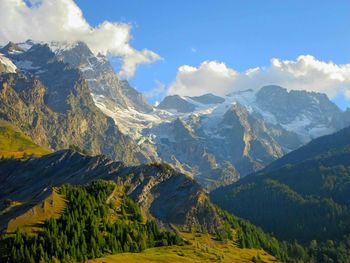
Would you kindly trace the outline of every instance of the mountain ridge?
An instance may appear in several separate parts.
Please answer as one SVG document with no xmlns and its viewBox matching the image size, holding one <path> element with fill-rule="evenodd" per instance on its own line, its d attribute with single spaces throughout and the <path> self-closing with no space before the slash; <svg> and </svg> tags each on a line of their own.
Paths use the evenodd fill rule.
<svg viewBox="0 0 350 263">
<path fill-rule="evenodd" d="M 67 148 L 71 144 L 84 148 L 95 154 L 104 153 L 115 159 L 119 159 L 131 163 L 140 163 L 150 161 L 166 161 L 182 172 L 193 175 L 203 186 L 210 190 L 222 185 L 229 184 L 250 173 L 263 168 L 273 161 L 318 136 L 335 131 L 347 124 L 347 114 L 340 111 L 324 94 L 301 91 L 288 91 L 281 87 L 272 85 L 263 87 L 257 91 L 247 90 L 232 93 L 225 96 L 218 96 L 211 94 L 193 97 L 186 97 L 175 95 L 166 97 L 157 107 L 150 106 L 141 93 L 131 87 L 127 81 L 120 79 L 105 56 L 93 53 L 85 43 L 81 42 L 68 43 L 62 42 L 38 43 L 27 41 L 19 44 L 10 43 L 0 50 L 16 65 L 18 75 L 40 80 L 45 88 L 43 99 L 45 104 L 55 112 L 64 114 L 71 106 L 77 114 L 70 122 L 74 122 L 75 134 L 71 134 L 61 142 L 55 141 L 49 142 L 44 138 L 35 142 L 56 149 Z M 109 118 L 106 125 L 101 125 L 102 115 L 92 124 L 83 115 L 88 112 L 81 110 L 87 106 L 94 114 L 98 111 L 113 119 L 113 123 Z M 232 116 L 233 111 L 237 117 L 236 122 L 229 121 L 227 116 Z M 101 126 L 97 132 L 87 130 L 87 127 Z M 112 132 L 106 140 L 96 139 L 106 136 L 107 130 Z M 27 126 L 25 132 L 32 134 L 31 128 Z M 109 146 L 99 149 L 98 145 L 107 144 Z M 74 80 L 81 83 L 72 89 L 75 85 Z M 17 121 L 15 125 L 21 125 L 23 121 Z M 178 125 L 178 118 L 184 125 Z M 274 105 L 282 105 L 280 110 Z M 62 73 L 57 74 L 58 67 Z M 233 141 L 235 148 L 231 147 Z"/>
</svg>

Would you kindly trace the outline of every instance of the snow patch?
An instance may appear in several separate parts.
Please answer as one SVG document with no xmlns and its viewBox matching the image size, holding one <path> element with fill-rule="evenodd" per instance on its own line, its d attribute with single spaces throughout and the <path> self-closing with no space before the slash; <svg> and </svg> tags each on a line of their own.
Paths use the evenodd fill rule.
<svg viewBox="0 0 350 263">
<path fill-rule="evenodd" d="M 0 52 L 0 64 L 1 64 L 5 67 L 5 71 L 9 73 L 16 73 L 17 68 L 15 64 L 9 59 L 2 54 Z"/>
<path fill-rule="evenodd" d="M 58 55 L 65 51 L 72 49 L 78 45 L 78 42 L 72 42 L 74 43 L 67 42 L 63 42 L 51 41 L 53 42 L 49 42 L 48 45 L 52 52 L 53 52 L 57 55 Z"/>
</svg>

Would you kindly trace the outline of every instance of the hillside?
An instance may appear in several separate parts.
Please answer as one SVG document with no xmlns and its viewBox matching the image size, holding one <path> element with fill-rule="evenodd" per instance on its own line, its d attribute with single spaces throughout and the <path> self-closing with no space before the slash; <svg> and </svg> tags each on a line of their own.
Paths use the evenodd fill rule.
<svg viewBox="0 0 350 263">
<path fill-rule="evenodd" d="M 34 236 L 23 233 L 21 228 L 17 229 L 14 235 L 6 235 L 1 240 L 1 259 L 10 262 L 52 262 L 56 260 L 63 262 L 72 260 L 83 261 L 89 258 L 95 258 L 108 253 L 137 252 L 149 247 L 182 244 L 183 242 L 178 235 L 164 230 L 160 230 L 154 221 L 144 221 L 139 208 L 132 200 L 125 196 L 121 198 L 119 205 L 107 201 L 116 186 L 113 182 L 99 180 L 91 182 L 85 186 L 77 186 L 65 185 L 60 188 L 60 192 L 67 200 L 67 206 L 60 217 L 47 218 Z M 115 219 L 110 218 L 110 214 L 116 215 Z"/>
<path fill-rule="evenodd" d="M 317 256 L 324 255 L 340 262 L 346 262 L 343 258 L 349 256 L 345 249 L 350 236 L 350 201 L 349 197 L 350 189 L 350 128 L 346 128 L 334 134 L 318 138 L 308 144 L 276 161 L 260 172 L 248 176 L 237 183 L 216 190 L 211 193 L 212 200 L 225 209 L 260 226 L 266 231 L 273 233 L 278 237 L 285 240 L 298 240 L 305 244 L 316 241 L 325 244 L 325 248 L 319 250 Z M 328 240 L 333 240 L 331 245 Z"/>
<path fill-rule="evenodd" d="M 21 231 L 15 233 L 25 240 L 24 244 L 33 244 L 22 231 L 29 233 L 47 231 L 53 231 L 51 221 L 62 222 L 62 227 L 67 225 L 62 221 L 67 220 L 66 213 L 72 214 L 71 220 L 85 221 L 78 216 L 89 207 L 93 207 L 95 203 L 85 204 L 89 199 L 88 195 L 92 194 L 100 198 L 100 191 L 104 198 L 96 202 L 104 207 L 93 211 L 99 211 L 95 216 L 107 224 L 113 224 L 124 216 L 135 218 L 141 222 L 154 221 L 161 228 L 179 234 L 182 238 L 189 239 L 186 233 L 196 233 L 217 241 L 210 244 L 211 248 L 205 257 L 212 258 L 214 254 L 229 258 L 242 257 L 248 261 L 259 254 L 257 250 L 243 250 L 251 248 L 263 249 L 269 253 L 281 259 L 290 259 L 293 255 L 290 251 L 288 244 L 280 242 L 254 226 L 227 213 L 214 206 L 205 192 L 194 180 L 172 169 L 169 165 L 153 163 L 139 166 L 126 166 L 122 163 L 113 161 L 103 156 L 90 157 L 71 150 L 57 152 L 40 158 L 33 158 L 26 160 L 9 159 L 0 161 L 0 202 L 5 205 L 9 203 L 14 204 L 3 210 L 0 216 L 1 231 L 11 234 L 19 227 Z M 84 258 L 95 258 L 107 254 L 119 252 L 137 252 L 149 247 L 137 245 L 138 249 L 130 250 L 130 246 L 122 250 L 102 247 L 111 245 L 102 243 L 99 252 L 92 254 L 81 253 Z M 54 194 L 53 189 L 58 189 L 59 193 L 67 202 L 67 206 L 63 211 L 58 209 L 53 214 L 51 209 L 45 209 L 45 206 L 55 204 L 61 209 L 60 201 L 56 202 L 50 196 Z M 61 235 L 79 235 L 79 227 L 54 231 L 62 231 Z M 194 253 L 196 258 L 197 248 L 201 239 L 193 245 L 184 248 L 184 253 Z M 98 190 L 89 190 L 97 179 L 101 181 Z M 78 257 L 78 253 L 71 250 L 55 256 L 62 257 L 67 253 Z M 125 201 L 134 208 L 131 212 L 126 208 L 122 208 Z M 8 247 L 13 247 L 11 236 L 7 236 Z M 234 256 L 225 255 L 228 250 L 239 254 Z M 53 252 L 46 251 L 45 257 L 50 258 Z M 265 252 L 259 252 L 264 259 Z M 88 226 L 90 222 L 82 225 Z M 35 246 L 41 246 L 37 242 Z M 78 193 L 83 194 L 80 198 Z"/>
<path fill-rule="evenodd" d="M 177 262 L 184 259 L 190 262 L 199 262 L 203 261 L 212 262 L 219 260 L 223 262 L 254 262 L 254 258 L 264 260 L 264 262 L 278 262 L 276 259 L 261 249 L 249 249 L 241 244 L 242 233 L 237 235 L 219 238 L 213 234 L 194 232 L 179 232 L 173 226 L 171 231 L 159 227 L 157 223 L 144 216 L 141 208 L 121 190 L 120 186 L 111 181 L 97 180 L 82 186 L 63 185 L 57 192 L 65 198 L 66 207 L 55 215 L 50 214 L 47 210 L 49 217 L 43 218 L 41 223 L 33 221 L 34 215 L 41 214 L 38 210 L 31 210 L 14 220 L 22 222 L 27 218 L 27 226 L 16 224 L 18 228 L 13 232 L 4 236 L 0 239 L 1 249 L 1 260 L 13 262 L 37 262 L 42 261 L 49 262 L 73 260 L 82 261 L 103 256 L 107 257 L 89 261 L 92 262 L 117 262 L 121 260 L 128 262 L 150 262 L 154 261 Z M 230 217 L 229 222 L 237 224 L 233 230 L 229 228 L 220 235 L 227 234 L 240 233 L 246 224 Z M 279 246 L 277 241 L 268 241 L 272 244 Z M 29 231 L 28 224 L 36 226 Z M 258 231 L 260 237 L 264 237 L 263 233 Z M 58 201 L 52 198 L 52 202 Z M 252 246 L 258 246 L 252 242 Z M 13 224 L 8 227 L 14 228 Z"/>
<path fill-rule="evenodd" d="M 0 120 L 0 157 L 8 158 L 11 157 L 20 158 L 28 156 L 42 156 L 50 153 L 50 150 L 39 146 L 33 142 L 30 138 L 23 133 L 17 128 L 7 122 Z"/>
<path fill-rule="evenodd" d="M 6 199 L 22 201 L 25 206 L 41 202 L 49 195 L 53 187 L 58 187 L 64 184 L 84 184 L 97 179 L 118 180 L 119 184 L 124 185 L 128 194 L 139 203 L 141 207 L 153 217 L 166 224 L 172 224 L 188 226 L 206 225 L 215 228 L 220 225 L 220 221 L 204 190 L 192 179 L 174 170 L 169 165 L 149 164 L 138 166 L 126 166 L 120 162 L 115 162 L 104 156 L 86 156 L 71 150 L 55 152 L 42 158 L 35 158 L 27 160 L 5 160 L 0 163 L 0 202 Z M 11 212 L 15 214 L 20 207 L 15 207 Z"/>
</svg>

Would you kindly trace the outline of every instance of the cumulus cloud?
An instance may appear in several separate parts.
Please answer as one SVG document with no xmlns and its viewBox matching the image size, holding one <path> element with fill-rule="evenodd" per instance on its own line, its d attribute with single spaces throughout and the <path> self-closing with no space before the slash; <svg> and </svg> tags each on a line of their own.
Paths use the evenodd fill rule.
<svg viewBox="0 0 350 263">
<path fill-rule="evenodd" d="M 288 89 L 305 90 L 326 93 L 330 98 L 334 98 L 337 94 L 342 94 L 350 98 L 350 64 L 339 65 L 332 62 L 326 62 L 318 60 L 314 57 L 309 55 L 303 55 L 294 60 L 282 60 L 274 58 L 268 67 L 260 67 L 248 69 L 244 72 L 239 72 L 218 61 L 205 61 L 197 67 L 188 66 L 188 65 L 181 66 L 178 70 L 176 78 L 173 83 L 169 86 L 168 93 L 191 96 L 212 93 L 224 95 L 231 92 L 247 89 L 258 89 L 265 85 L 273 84 L 282 86 Z"/>
<path fill-rule="evenodd" d="M 198 68 L 186 65 L 179 67 L 175 81 L 171 84 L 168 93 L 171 94 L 187 95 L 188 96 L 201 95 L 206 93 L 225 94 L 232 90 L 235 83 L 240 74 L 234 70 L 227 67 L 224 63 L 215 61 L 204 61 Z"/>
<path fill-rule="evenodd" d="M 135 72 L 137 65 L 152 62 L 161 58 L 159 55 L 147 49 L 141 50 L 137 50 L 130 45 L 131 35 L 131 26 L 128 24 L 105 21 L 96 27 L 92 27 L 85 19 L 81 10 L 73 0 L 0 0 L 0 6 L 1 13 L 0 20 L 0 44 L 4 45 L 9 41 L 19 42 L 29 39 L 40 41 L 66 41 L 71 42 L 78 41 L 82 41 L 86 42 L 93 52 L 111 56 L 115 56 L 120 58 L 122 63 L 120 74 L 123 77 L 131 77 Z"/>
</svg>

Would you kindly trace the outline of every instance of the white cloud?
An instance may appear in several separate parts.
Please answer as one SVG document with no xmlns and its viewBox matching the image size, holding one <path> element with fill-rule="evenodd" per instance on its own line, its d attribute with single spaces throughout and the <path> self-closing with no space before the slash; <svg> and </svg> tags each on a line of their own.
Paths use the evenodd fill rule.
<svg viewBox="0 0 350 263">
<path fill-rule="evenodd" d="M 229 68 L 223 63 L 215 61 L 204 61 L 198 68 L 186 65 L 182 66 L 178 69 L 176 80 L 170 85 L 168 92 L 170 94 L 176 94 L 192 96 L 193 95 L 199 95 L 207 93 L 225 94 L 229 92 L 235 84 L 236 79 L 240 74 L 234 70 Z"/>
<path fill-rule="evenodd" d="M 144 95 L 148 98 L 153 98 L 155 97 L 166 93 L 166 88 L 165 84 L 158 80 L 156 80 L 155 83 L 156 84 L 155 87 L 145 92 Z"/>
<path fill-rule="evenodd" d="M 197 67 L 186 65 L 179 67 L 175 81 L 169 86 L 168 93 L 192 96 L 208 93 L 214 93 L 224 95 L 231 92 L 250 88 L 255 90 L 260 88 L 265 85 L 275 84 L 280 85 L 288 89 L 305 90 L 320 92 L 326 93 L 330 98 L 334 98 L 338 94 L 348 95 L 350 99 L 350 64 L 339 65 L 332 62 L 326 62 L 318 60 L 314 57 L 309 55 L 300 56 L 295 60 L 282 60 L 274 58 L 268 67 L 261 67 L 248 69 L 244 72 L 238 72 L 221 62 L 213 61 L 205 61 Z"/>
<path fill-rule="evenodd" d="M 105 21 L 96 27 L 92 27 L 85 19 L 81 10 L 73 0 L 29 0 L 30 5 L 27 5 L 24 0 L 0 0 L 0 7 L 1 12 L 0 21 L 0 44 L 4 45 L 9 41 L 19 42 L 29 39 L 40 41 L 84 41 L 96 53 L 101 53 L 105 55 L 116 56 L 120 58 L 122 62 L 120 75 L 127 78 L 134 75 L 137 65 L 152 62 L 161 58 L 159 55 L 149 50 L 145 49 L 140 51 L 135 49 L 130 45 L 131 33 L 131 25 L 123 23 L 117 23 Z"/>
</svg>

